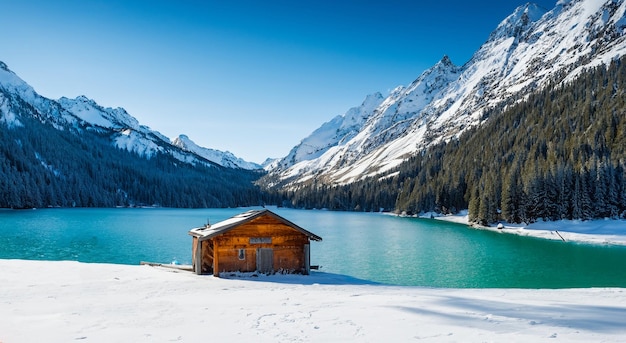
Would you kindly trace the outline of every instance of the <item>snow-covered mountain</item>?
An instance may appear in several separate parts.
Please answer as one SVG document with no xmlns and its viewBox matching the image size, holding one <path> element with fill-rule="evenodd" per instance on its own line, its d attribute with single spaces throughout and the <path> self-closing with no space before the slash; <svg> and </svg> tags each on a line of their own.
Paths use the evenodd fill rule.
<svg viewBox="0 0 626 343">
<path fill-rule="evenodd" d="M 183 150 L 189 152 L 226 167 L 247 169 L 251 170 L 263 168 L 261 166 L 255 163 L 246 161 L 237 157 L 228 151 L 224 152 L 199 146 L 191 140 L 185 135 L 181 135 L 172 141 L 173 145 L 178 147 Z"/>
<path fill-rule="evenodd" d="M 337 116 L 317 129 L 308 137 L 302 140 L 299 145 L 293 148 L 287 156 L 282 161 L 284 167 L 296 164 L 303 161 L 309 161 L 319 158 L 331 148 L 349 140 L 358 134 L 365 122 L 384 99 L 380 93 L 375 93 L 366 97 L 361 106 L 352 108 L 342 116 Z"/>
<path fill-rule="evenodd" d="M 383 100 L 379 95 L 369 96 L 363 104 L 324 124 L 305 139 L 274 167 L 266 179 L 267 184 L 295 187 L 313 179 L 321 182 L 343 184 L 388 171 L 410 156 L 435 143 L 456 137 L 466 130 L 485 121 L 485 111 L 496 106 L 504 106 L 546 85 L 548 81 L 557 77 L 564 82 L 571 80 L 584 69 L 606 63 L 626 53 L 626 2 L 622 0 L 560 0 L 550 12 L 532 3 L 521 6 L 500 23 L 469 61 L 462 66 L 455 66 L 447 56 L 426 71 L 407 87 L 399 87 Z"/>
<path fill-rule="evenodd" d="M 0 61 L 0 86 L 6 93 L 0 92 L 0 121 L 9 126 L 21 126 L 20 115 L 15 109 L 25 104 L 33 108 L 42 122 L 46 122 L 61 130 L 72 128 L 80 132 L 85 129 L 109 135 L 112 144 L 119 148 L 134 152 L 146 158 L 150 158 L 158 153 L 169 154 L 180 161 L 193 164 L 204 164 L 209 166 L 213 163 L 231 168 L 260 169 L 259 165 L 242 160 L 231 153 L 199 147 L 187 137 L 182 135 L 173 141 L 160 133 L 142 125 L 122 108 L 105 108 L 84 96 L 80 96 L 74 99 L 63 97 L 55 101 L 44 97 L 36 93 L 33 88 L 11 71 L 4 63 Z"/>
</svg>

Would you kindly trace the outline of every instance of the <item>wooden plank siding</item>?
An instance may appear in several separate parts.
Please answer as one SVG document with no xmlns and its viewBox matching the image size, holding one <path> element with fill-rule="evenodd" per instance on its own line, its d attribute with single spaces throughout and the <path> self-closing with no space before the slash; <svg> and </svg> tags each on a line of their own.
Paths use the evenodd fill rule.
<svg viewBox="0 0 626 343">
<path fill-rule="evenodd" d="M 310 243 L 307 236 L 295 230 L 291 227 L 276 219 L 268 216 L 261 216 L 232 230 L 214 238 L 218 246 L 219 264 L 217 268 L 218 272 L 229 271 L 252 272 L 256 271 L 256 248 L 270 248 L 274 250 L 273 264 L 275 272 L 304 272 L 305 267 L 304 250 L 304 245 Z M 270 238 L 272 243 L 251 243 L 251 238 Z M 239 260 L 239 249 L 245 249 L 245 260 Z"/>
</svg>

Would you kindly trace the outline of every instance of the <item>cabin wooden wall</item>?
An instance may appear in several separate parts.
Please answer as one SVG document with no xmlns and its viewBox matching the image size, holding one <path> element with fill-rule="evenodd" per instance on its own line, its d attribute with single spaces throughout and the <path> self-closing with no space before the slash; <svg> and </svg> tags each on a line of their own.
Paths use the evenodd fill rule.
<svg viewBox="0 0 626 343">
<path fill-rule="evenodd" d="M 305 270 L 304 246 L 309 243 L 308 237 L 295 229 L 268 215 L 264 215 L 212 239 L 217 255 L 217 272 L 230 271 L 252 272 L 257 270 L 256 259 L 257 248 L 271 248 L 273 252 L 273 267 L 275 272 L 299 273 Z M 250 238 L 271 238 L 271 243 L 251 243 Z M 245 260 L 239 260 L 239 249 L 245 249 Z"/>
</svg>

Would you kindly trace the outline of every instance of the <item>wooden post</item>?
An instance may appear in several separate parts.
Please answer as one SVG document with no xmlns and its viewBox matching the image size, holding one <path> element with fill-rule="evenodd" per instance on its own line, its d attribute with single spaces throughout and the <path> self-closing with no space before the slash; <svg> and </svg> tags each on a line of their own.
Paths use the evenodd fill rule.
<svg viewBox="0 0 626 343">
<path fill-rule="evenodd" d="M 214 246 L 213 247 L 213 274 L 215 277 L 219 277 L 219 266 L 218 261 L 219 251 L 218 246 L 217 237 L 213 239 Z"/>
<path fill-rule="evenodd" d="M 198 236 L 194 239 L 196 240 L 195 259 L 195 271 L 197 275 L 201 275 L 202 273 L 202 263 L 203 265 L 202 256 L 202 243 Z"/>
<path fill-rule="evenodd" d="M 305 272 L 304 270 L 305 275 L 309 275 L 310 273 L 310 244 L 305 244 L 304 247 L 304 254 Z"/>
</svg>

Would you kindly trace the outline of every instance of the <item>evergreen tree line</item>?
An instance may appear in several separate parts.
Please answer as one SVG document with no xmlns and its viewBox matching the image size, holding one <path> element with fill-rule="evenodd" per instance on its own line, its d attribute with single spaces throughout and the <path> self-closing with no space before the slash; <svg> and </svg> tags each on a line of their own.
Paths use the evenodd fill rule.
<svg viewBox="0 0 626 343">
<path fill-rule="evenodd" d="M 17 114 L 22 125 L 6 125 L 0 121 L 0 208 L 67 207 L 100 207 L 156 205 L 160 206 L 193 208 L 251 206 L 276 200 L 252 183 L 262 175 L 262 172 L 227 168 L 219 166 L 192 165 L 178 161 L 166 154 L 158 154 L 148 159 L 113 146 L 109 134 L 66 127 L 56 130 L 44 119 L 31 115 L 37 111 L 17 99 L 11 99 L 20 106 L 13 106 L 12 111 Z M 4 99 L 9 99 L 11 94 L 3 93 Z"/>
<path fill-rule="evenodd" d="M 626 217 L 626 70 L 623 59 L 582 73 L 575 81 L 563 83 L 560 75 L 547 87 L 528 96 L 525 100 L 489 110 L 483 114 L 486 122 L 479 127 L 468 130 L 459 138 L 426 149 L 383 177 L 369 178 L 349 185 L 339 186 L 321 185 L 313 182 L 296 191 L 283 192 L 289 206 L 343 210 L 393 210 L 410 214 L 431 211 L 443 213 L 454 213 L 462 209 L 469 209 L 470 221 L 486 224 L 502 220 L 513 222 L 532 222 L 538 220 L 609 218 Z"/>
</svg>

